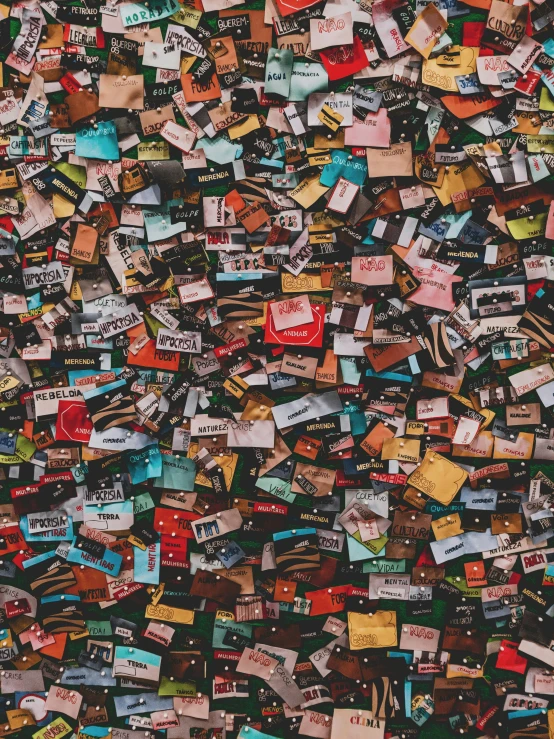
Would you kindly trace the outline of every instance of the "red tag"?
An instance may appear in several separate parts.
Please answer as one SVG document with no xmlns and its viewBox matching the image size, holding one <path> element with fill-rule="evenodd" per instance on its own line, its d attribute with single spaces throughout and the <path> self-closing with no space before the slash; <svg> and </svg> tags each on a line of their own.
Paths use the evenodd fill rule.
<svg viewBox="0 0 554 739">
<path fill-rule="evenodd" d="M 60 400 L 56 426 L 56 440 L 64 440 L 76 442 L 88 443 L 90 439 L 93 429 L 93 425 L 90 418 L 85 401 L 73 400 Z"/>
<path fill-rule="evenodd" d="M 129 365 L 153 368 L 172 371 L 178 371 L 180 358 L 178 352 L 167 351 L 156 348 L 156 341 L 150 340 L 142 347 L 136 355 L 129 351 L 127 361 Z"/>
<path fill-rule="evenodd" d="M 41 485 L 47 484 L 53 482 L 74 482 L 75 480 L 71 472 L 62 472 L 58 473 L 52 473 L 40 476 L 39 481 Z"/>
<path fill-rule="evenodd" d="M 514 89 L 526 95 L 532 95 L 536 88 L 541 77 L 541 73 L 530 69 L 527 73 L 519 77 L 518 78 L 515 84 Z"/>
<path fill-rule="evenodd" d="M 485 22 L 468 21 L 463 23 L 463 37 L 462 44 L 463 46 L 480 47 L 483 34 L 486 26 Z"/>
<path fill-rule="evenodd" d="M 74 76 L 71 73 L 67 72 L 60 78 L 59 82 L 68 94 L 73 94 L 78 92 L 82 90 L 82 86 Z"/>
<path fill-rule="evenodd" d="M 0 532 L 0 553 L 3 555 L 22 549 L 23 550 L 28 549 L 28 545 L 18 525 L 14 524 L 15 525 L 4 526 Z"/>
<path fill-rule="evenodd" d="M 201 516 L 195 513 L 184 511 L 177 513 L 172 509 L 166 509 L 156 508 L 154 518 L 154 529 L 158 532 L 169 535 L 175 532 L 179 536 L 189 539 L 195 537 L 192 528 L 192 522 L 201 518 Z"/>
<path fill-rule="evenodd" d="M 338 470 L 335 479 L 335 485 L 342 488 L 347 487 L 351 487 L 355 488 L 359 487 L 363 487 L 364 483 L 363 478 L 347 477 L 342 470 Z"/>
<path fill-rule="evenodd" d="M 256 502 L 254 505 L 254 513 L 267 513 L 276 514 L 287 515 L 288 511 L 288 507 L 283 505 L 277 504 L 262 503 Z"/>
<path fill-rule="evenodd" d="M 277 0 L 278 7 L 282 16 L 287 16 L 317 4 L 320 0 Z"/>
<path fill-rule="evenodd" d="M 330 80 L 338 80 L 352 75 L 368 66 L 368 62 L 363 45 L 358 36 L 354 36 L 354 44 L 334 47 L 328 49 L 324 49 L 319 52 L 326 71 Z"/>
<path fill-rule="evenodd" d="M 337 391 L 339 395 L 354 395 L 358 394 L 361 395 L 364 391 L 364 386 L 361 384 L 356 386 L 350 385 L 345 385 L 337 387 Z"/>
<path fill-rule="evenodd" d="M 162 566 L 177 567 L 182 567 L 186 565 L 187 561 L 187 549 L 188 539 L 182 536 L 177 536 L 173 537 L 169 535 L 162 535 L 160 548 L 161 562 Z"/>
<path fill-rule="evenodd" d="M 5 602 L 4 607 L 6 615 L 8 619 L 14 618 L 21 615 L 27 614 L 31 612 L 31 608 L 29 603 L 26 598 L 21 598 L 14 601 L 9 601 Z"/>
<path fill-rule="evenodd" d="M 405 485 L 409 476 L 402 474 L 394 474 L 382 473 L 370 472 L 370 479 L 376 480 L 390 484 L 395 485 Z"/>
<path fill-rule="evenodd" d="M 227 660 L 239 662 L 243 652 L 218 650 L 214 652 L 214 659 L 219 660 Z"/>
<path fill-rule="evenodd" d="M 113 592 L 113 597 L 116 601 L 120 601 L 129 596 L 143 589 L 144 589 L 145 585 L 141 583 L 136 582 L 132 582 L 125 585 L 117 590 Z"/>
<path fill-rule="evenodd" d="M 324 327 L 325 306 L 319 305 L 311 305 L 312 312 L 314 321 L 312 323 L 299 326 L 278 331 L 275 327 L 271 310 L 267 310 L 267 320 L 265 328 L 265 342 L 273 344 L 282 344 L 290 346 L 305 346 L 322 347 Z"/>
<path fill-rule="evenodd" d="M 235 351 L 246 347 L 247 343 L 245 339 L 241 338 L 233 342 L 224 346 L 214 348 L 214 353 L 217 358 L 227 356 L 231 354 Z"/>
<path fill-rule="evenodd" d="M 31 495 L 35 495 L 39 493 L 39 485 L 31 485 L 27 486 L 12 488 L 10 492 L 12 499 L 17 499 L 26 496 Z"/>
<path fill-rule="evenodd" d="M 349 590 L 351 585 L 342 585 L 344 586 L 333 587 L 307 593 L 305 597 L 312 602 L 310 616 L 316 616 L 331 613 L 336 613 L 344 611 Z"/>
<path fill-rule="evenodd" d="M 34 558 L 38 553 L 30 549 L 29 549 L 25 551 L 20 551 L 13 557 L 12 561 L 22 572 L 24 569 L 23 563 L 28 560 Z"/>
<path fill-rule="evenodd" d="M 494 716 L 500 709 L 498 706 L 491 706 L 479 719 L 476 724 L 476 727 L 480 730 L 484 730 L 487 724 Z"/>
<path fill-rule="evenodd" d="M 525 673 L 528 661 L 527 659 L 520 656 L 517 651 L 519 645 L 517 642 L 513 642 L 506 640 L 502 640 L 498 654 L 496 669 L 507 670 L 521 674 Z"/>
</svg>

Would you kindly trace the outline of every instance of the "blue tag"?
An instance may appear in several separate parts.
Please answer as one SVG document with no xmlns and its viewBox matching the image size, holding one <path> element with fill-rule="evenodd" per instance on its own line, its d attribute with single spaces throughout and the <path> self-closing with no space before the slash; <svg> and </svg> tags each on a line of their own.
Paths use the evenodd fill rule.
<svg viewBox="0 0 554 739">
<path fill-rule="evenodd" d="M 17 434 L 11 432 L 0 430 L 0 453 L 11 455 L 15 453 Z"/>
<path fill-rule="evenodd" d="M 303 528 L 301 529 L 290 530 L 277 532 L 273 534 L 273 541 L 280 541 L 285 539 L 294 537 L 299 536 L 305 536 L 316 535 L 317 533 L 316 528 Z"/>
<path fill-rule="evenodd" d="M 75 547 L 76 538 L 74 538 L 66 561 L 78 564 L 82 564 L 110 575 L 115 576 L 119 574 L 123 560 L 122 556 L 114 552 L 107 548 L 106 549 L 102 558 L 96 558 L 80 549 Z"/>
<path fill-rule="evenodd" d="M 26 516 L 21 518 L 19 523 L 22 534 L 27 542 L 46 542 L 71 540 L 73 536 L 73 520 L 71 516 L 68 516 L 67 525 L 59 528 L 32 534 L 29 533 L 28 525 Z"/>
<path fill-rule="evenodd" d="M 89 727 L 79 728 L 79 736 L 86 736 L 95 737 L 96 739 L 100 739 L 103 737 L 107 737 L 111 736 L 111 731 L 108 727 L 94 726 L 87 726 Z"/>
<path fill-rule="evenodd" d="M 245 553 L 239 545 L 235 541 L 231 541 L 227 544 L 215 554 L 227 569 L 235 565 L 239 561 L 245 557 Z"/>
<path fill-rule="evenodd" d="M 157 442 L 138 451 L 128 452 L 126 456 L 129 471 L 133 485 L 144 482 L 148 479 L 161 477 L 162 471 L 162 462 L 161 455 Z"/>
<path fill-rule="evenodd" d="M 127 716 L 138 713 L 150 713 L 156 711 L 173 709 L 173 697 L 163 697 L 151 692 L 145 692 L 133 695 L 114 696 L 115 709 L 118 717 Z"/>
<path fill-rule="evenodd" d="M 76 132 L 76 146 L 75 155 L 84 158 L 106 160 L 119 160 L 119 150 L 116 127 L 112 121 L 98 121 L 96 129 L 92 126 L 84 127 Z"/>
<path fill-rule="evenodd" d="M 117 684 L 117 679 L 111 676 L 111 669 L 109 665 L 106 665 L 106 668 L 100 671 L 96 671 L 85 667 L 66 667 L 60 678 L 60 683 L 64 685 L 96 685 L 106 687 L 115 687 Z"/>
<path fill-rule="evenodd" d="M 133 3 L 120 6 L 122 24 L 126 27 L 162 19 L 172 15 L 181 8 L 177 0 L 150 0 L 150 3 Z"/>
<path fill-rule="evenodd" d="M 180 204 L 178 200 L 170 200 L 163 205 L 152 208 L 144 207 L 142 211 L 148 239 L 148 241 L 156 241 L 168 238 L 186 230 L 187 228 L 186 224 L 172 224 L 170 216 L 170 208 L 178 206 Z"/>
<path fill-rule="evenodd" d="M 159 584 L 160 580 L 160 569 L 161 555 L 160 542 L 156 542 L 146 547 L 146 551 L 135 546 L 134 555 L 134 579 L 136 582 L 150 584 Z"/>
<path fill-rule="evenodd" d="M 14 693 L 15 705 L 24 708 L 29 709 L 32 707 L 27 703 L 21 703 L 28 695 L 31 699 L 35 699 L 40 702 L 42 697 L 40 693 L 32 693 L 21 691 L 17 691 Z M 36 726 L 43 726 L 52 722 L 52 713 L 48 711 L 43 719 L 36 720 Z M 41 701 L 39 704 L 41 709 L 43 708 Z M 11 707 L 9 706 L 3 706 L 4 709 Z M 48 693 L 44 693 L 45 699 Z"/>
<path fill-rule="evenodd" d="M 56 557 L 55 549 L 38 555 L 29 559 L 23 561 L 23 569 L 33 566 L 41 562 L 43 562 L 49 559 Z"/>
<path fill-rule="evenodd" d="M 194 483 L 196 476 L 196 463 L 191 459 L 186 457 L 169 454 L 161 455 L 162 474 L 153 481 L 153 486 L 175 490 L 190 491 L 194 491 Z"/>
<path fill-rule="evenodd" d="M 333 187 L 341 176 L 353 183 L 362 186 L 366 180 L 368 169 L 366 160 L 359 157 L 353 157 L 348 152 L 341 150 L 331 150 L 332 163 L 324 166 L 320 179 L 321 184 L 328 187 Z"/>
</svg>

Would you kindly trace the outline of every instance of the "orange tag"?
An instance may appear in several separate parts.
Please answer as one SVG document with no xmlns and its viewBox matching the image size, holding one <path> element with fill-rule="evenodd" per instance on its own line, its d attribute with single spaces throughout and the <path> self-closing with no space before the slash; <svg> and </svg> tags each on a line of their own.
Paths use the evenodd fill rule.
<svg viewBox="0 0 554 739">
<path fill-rule="evenodd" d="M 313 460 L 315 460 L 322 447 L 322 441 L 306 436 L 300 436 L 293 451 L 295 453 Z"/>
</svg>

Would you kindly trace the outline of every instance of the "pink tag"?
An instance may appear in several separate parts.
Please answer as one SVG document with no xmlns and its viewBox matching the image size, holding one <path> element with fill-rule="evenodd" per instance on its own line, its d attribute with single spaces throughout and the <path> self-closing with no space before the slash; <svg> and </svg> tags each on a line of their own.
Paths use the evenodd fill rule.
<svg viewBox="0 0 554 739">
<path fill-rule="evenodd" d="M 393 278 L 393 258 L 391 254 L 377 257 L 352 257 L 352 281 L 361 284 L 374 286 L 375 285 L 385 285 L 392 284 Z"/>
<path fill-rule="evenodd" d="M 417 420 L 439 419 L 448 417 L 448 397 L 436 397 L 438 398 L 426 399 L 417 401 L 416 408 L 416 416 Z"/>
<path fill-rule="evenodd" d="M 273 321 L 277 330 L 280 331 L 313 322 L 314 318 L 312 312 L 308 295 L 300 295 L 292 298 L 274 302 L 270 305 Z"/>
<path fill-rule="evenodd" d="M 452 442 L 454 444 L 460 444 L 465 445 L 469 444 L 473 441 L 479 430 L 480 425 L 477 420 L 462 415 L 459 420 Z"/>
</svg>

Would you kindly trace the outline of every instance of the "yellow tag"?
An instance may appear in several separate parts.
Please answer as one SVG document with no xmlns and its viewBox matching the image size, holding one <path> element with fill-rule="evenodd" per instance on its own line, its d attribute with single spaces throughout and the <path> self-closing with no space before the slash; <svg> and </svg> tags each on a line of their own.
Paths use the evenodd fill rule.
<svg viewBox="0 0 554 739">
<path fill-rule="evenodd" d="M 164 583 L 160 583 L 156 589 L 151 595 L 151 597 L 153 605 L 157 605 L 163 594 L 165 589 L 165 585 Z"/>
<path fill-rule="evenodd" d="M 8 628 L 4 631 L 6 632 L 6 636 L 1 639 L 1 646 L 5 648 L 9 648 L 13 646 L 13 639 L 11 631 Z"/>
<path fill-rule="evenodd" d="M 179 24 L 187 26 L 190 28 L 196 29 L 202 15 L 202 11 L 188 7 L 181 7 L 176 13 L 171 16 L 171 20 L 172 20 Z"/>
<path fill-rule="evenodd" d="M 78 301 L 82 300 L 82 292 L 78 281 L 76 280 L 72 282 L 70 293 L 70 299 Z"/>
<path fill-rule="evenodd" d="M 168 142 L 164 141 L 158 141 L 154 142 L 141 142 L 137 145 L 138 159 L 139 161 L 160 160 L 169 160 L 170 156 Z"/>
<path fill-rule="evenodd" d="M 10 375 L 6 375 L 0 382 L 0 394 L 6 392 L 10 391 L 18 386 L 20 382 L 14 377 Z"/>
<path fill-rule="evenodd" d="M 439 63 L 439 56 L 435 59 L 428 59 L 423 62 L 422 79 L 423 83 L 447 91 L 458 94 L 458 87 L 454 77 L 476 73 L 476 60 L 479 54 L 479 48 L 473 47 L 465 47 L 453 46 L 448 50 L 452 52 L 460 52 L 459 61 L 459 65 L 446 68 Z"/>
<path fill-rule="evenodd" d="M 413 421 L 407 421 L 405 434 L 409 436 L 416 435 L 421 435 L 425 433 L 425 425 L 423 422 Z"/>
<path fill-rule="evenodd" d="M 57 193 L 55 191 L 52 198 L 54 216 L 58 219 L 71 217 L 75 211 L 75 205 Z"/>
<path fill-rule="evenodd" d="M 15 709 L 13 710 L 7 710 L 6 714 L 9 724 L 11 730 L 17 730 L 22 728 L 27 725 L 29 726 L 37 724 L 34 717 L 29 710 L 21 709 Z"/>
<path fill-rule="evenodd" d="M 236 124 L 228 128 L 227 131 L 230 139 L 233 140 L 241 137 L 252 131 L 257 130 L 261 128 L 258 116 L 255 114 L 251 114 Z"/>
<path fill-rule="evenodd" d="M 442 517 L 431 522 L 431 526 L 436 539 L 437 541 L 464 533 L 461 527 L 461 520 L 458 513 L 454 513 L 447 516 Z"/>
<path fill-rule="evenodd" d="M 165 605 L 153 605 L 151 604 L 146 607 L 145 614 L 145 618 L 150 618 L 187 625 L 193 625 L 194 621 L 194 611 L 191 610 L 172 607 Z"/>
<path fill-rule="evenodd" d="M 323 288 L 321 280 L 321 276 L 316 274 L 302 274 L 297 277 L 288 273 L 287 274 L 283 273 L 281 276 L 282 280 L 282 293 L 298 293 L 309 292 L 332 291 L 332 287 Z"/>
<path fill-rule="evenodd" d="M 310 245 L 329 242 L 332 238 L 332 234 L 327 231 L 318 231 L 316 232 L 309 233 L 309 241 Z"/>
<path fill-rule="evenodd" d="M 51 739 L 54 737 L 58 739 L 73 731 L 70 725 L 62 718 L 52 720 L 49 724 L 32 735 L 33 739 Z"/>
<path fill-rule="evenodd" d="M 458 665 L 449 663 L 447 664 L 446 677 L 448 679 L 462 677 L 468 677 L 476 679 L 483 677 L 484 671 L 484 667 L 479 668 L 481 669 L 468 667 L 464 665 Z"/>
<path fill-rule="evenodd" d="M 527 217 L 520 218 L 506 222 L 509 232 L 514 239 L 521 240 L 529 238 L 535 238 L 538 236 L 542 236 L 545 232 L 548 215 L 548 212 L 536 214 L 532 221 Z"/>
<path fill-rule="evenodd" d="M 438 197 L 442 205 L 446 205 L 450 203 L 452 199 L 452 194 L 455 193 L 479 188 L 486 180 L 483 176 L 472 162 L 469 160 L 458 165 L 451 165 L 448 172 L 445 175 L 440 187 L 432 187 Z"/>
<path fill-rule="evenodd" d="M 468 477 L 467 471 L 448 459 L 433 451 L 428 450 L 420 466 L 409 476 L 408 483 L 444 505 L 449 505 Z"/>
<path fill-rule="evenodd" d="M 318 119 L 326 126 L 333 131 L 336 131 L 339 127 L 344 118 L 341 114 L 333 110 L 329 105 L 325 104 L 322 108 L 318 114 Z"/>
<path fill-rule="evenodd" d="M 549 739 L 554 739 L 554 709 L 550 709 L 547 714 L 548 722 Z"/>
<path fill-rule="evenodd" d="M 65 162 L 61 162 L 56 164 L 50 163 L 49 166 L 54 167 L 60 172 L 72 180 L 76 185 L 82 189 L 86 188 L 87 177 L 86 172 L 86 168 L 81 166 L 76 165 Z"/>
<path fill-rule="evenodd" d="M 81 631 L 69 632 L 69 637 L 71 641 L 73 641 L 81 639 L 90 636 L 88 629 L 85 629 Z"/>
<path fill-rule="evenodd" d="M 189 72 L 197 58 L 196 56 L 191 55 L 183 54 L 181 59 L 180 74 L 186 74 Z"/>
<path fill-rule="evenodd" d="M 507 445 L 502 439 L 495 437 L 493 459 L 510 459 L 514 460 L 531 459 L 535 437 L 534 433 L 520 432 L 515 442 Z M 513 452 L 510 447 L 514 447 Z"/>
<path fill-rule="evenodd" d="M 344 225 L 342 221 L 329 213 L 321 212 L 312 214 L 312 224 L 308 226 L 309 234 L 324 230 L 325 231 Z"/>
<path fill-rule="evenodd" d="M 127 539 L 132 545 L 142 550 L 142 551 L 146 551 L 146 545 L 139 539 L 133 535 L 130 535 Z"/>
<path fill-rule="evenodd" d="M 527 148 L 528 152 L 533 153 L 543 152 L 550 153 L 554 153 L 554 135 L 539 136 L 537 135 L 529 135 L 527 138 Z"/>
<path fill-rule="evenodd" d="M 218 466 L 222 468 L 226 485 L 228 489 L 230 489 L 235 470 L 238 462 L 238 454 L 233 453 L 230 455 L 225 454 L 221 456 L 217 455 L 217 460 Z M 213 485 L 211 481 L 203 472 L 200 468 L 198 468 L 195 480 L 195 484 L 212 488 Z M 198 450 L 198 443 L 192 443 L 189 445 L 188 456 L 189 458 L 193 458 L 196 454 Z"/>
<path fill-rule="evenodd" d="M 554 98 L 549 91 L 544 85 L 541 90 L 539 105 L 539 110 L 547 111 L 554 111 Z"/>
<path fill-rule="evenodd" d="M 397 646 L 397 636 L 396 611 L 378 611 L 371 615 L 354 612 L 348 612 L 348 624 L 350 647 L 351 650 L 357 650 L 369 648 L 390 647 Z"/>
<path fill-rule="evenodd" d="M 290 191 L 289 196 L 297 202 L 307 210 L 312 205 L 330 189 L 320 184 L 319 175 L 315 175 L 310 177 L 306 177 L 294 190 Z"/>
<path fill-rule="evenodd" d="M 0 190 L 14 188 L 18 187 L 17 177 L 16 177 L 14 169 L 8 169 L 0 172 Z"/>
<path fill-rule="evenodd" d="M 396 460 L 415 464 L 419 461 L 421 441 L 413 439 L 395 438 L 384 439 L 382 450 L 382 460 Z"/>
<path fill-rule="evenodd" d="M 249 388 L 249 386 L 244 379 L 239 376 L 231 377 L 226 379 L 222 386 L 231 393 L 235 397 L 240 400 Z"/>
</svg>

